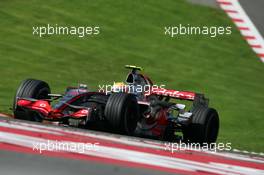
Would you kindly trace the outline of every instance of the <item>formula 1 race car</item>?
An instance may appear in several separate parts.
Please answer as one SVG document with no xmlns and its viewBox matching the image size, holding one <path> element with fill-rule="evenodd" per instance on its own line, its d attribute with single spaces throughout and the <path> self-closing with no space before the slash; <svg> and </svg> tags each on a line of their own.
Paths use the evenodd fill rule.
<svg viewBox="0 0 264 175">
<path fill-rule="evenodd" d="M 14 100 L 13 109 L 15 118 L 39 122 L 48 121 L 56 122 L 60 125 L 64 125 L 82 128 L 102 130 L 128 135 L 132 135 L 168 141 L 173 141 L 181 139 L 187 142 L 204 143 L 212 143 L 216 141 L 219 128 L 219 118 L 216 110 L 208 107 L 209 100 L 205 98 L 203 94 L 185 91 L 170 90 L 156 86 L 148 77 L 140 73 L 142 68 L 134 66 L 128 65 L 125 67 L 131 69 L 126 79 L 126 83 L 116 83 L 112 86 L 110 91 L 100 89 L 96 92 L 89 91 L 86 85 L 82 84 L 77 87 L 67 87 L 65 94 L 51 94 L 49 85 L 44 81 L 32 79 L 28 79 L 23 81 L 17 90 Z M 181 103 L 177 103 L 176 100 L 185 101 L 192 101 L 190 109 L 186 109 L 186 105 Z"/>
</svg>

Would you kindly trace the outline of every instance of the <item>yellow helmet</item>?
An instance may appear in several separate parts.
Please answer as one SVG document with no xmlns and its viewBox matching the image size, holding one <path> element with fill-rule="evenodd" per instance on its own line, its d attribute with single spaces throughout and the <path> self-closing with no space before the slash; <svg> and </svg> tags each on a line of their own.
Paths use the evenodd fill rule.
<svg viewBox="0 0 264 175">
<path fill-rule="evenodd" d="M 114 82 L 113 86 L 112 87 L 112 91 L 115 92 L 126 92 L 127 88 L 127 85 L 123 82 Z"/>
</svg>

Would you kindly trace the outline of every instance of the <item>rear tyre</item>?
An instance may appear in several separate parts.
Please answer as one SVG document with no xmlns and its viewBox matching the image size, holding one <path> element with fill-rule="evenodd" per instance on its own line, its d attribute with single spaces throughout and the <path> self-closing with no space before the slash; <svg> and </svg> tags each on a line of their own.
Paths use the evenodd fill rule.
<svg viewBox="0 0 264 175">
<path fill-rule="evenodd" d="M 139 106 L 138 106 L 136 97 L 134 95 L 125 93 L 114 93 L 112 94 L 111 94 L 106 104 L 105 111 L 105 116 L 112 128 L 115 132 L 128 135 L 132 135 L 134 132 L 136 128 L 139 117 Z"/>
<path fill-rule="evenodd" d="M 208 144 L 216 142 L 218 134 L 219 126 L 219 117 L 217 112 L 215 109 L 202 106 L 198 106 L 193 109 L 193 117 L 191 122 L 183 131 L 184 140 L 190 142 L 195 143 L 199 143 L 201 144 L 206 143 Z"/>
<path fill-rule="evenodd" d="M 40 80 L 31 79 L 27 79 L 23 81 L 22 81 L 19 87 L 16 92 L 16 94 L 14 98 L 13 106 L 14 114 L 15 118 L 20 119 L 34 121 L 42 121 L 42 117 L 37 113 L 28 111 L 29 110 L 21 109 L 18 105 L 17 107 L 17 102 L 18 98 L 25 98 L 44 99 L 48 99 L 48 94 L 50 94 L 50 89 L 49 85 L 45 82 Z"/>
</svg>

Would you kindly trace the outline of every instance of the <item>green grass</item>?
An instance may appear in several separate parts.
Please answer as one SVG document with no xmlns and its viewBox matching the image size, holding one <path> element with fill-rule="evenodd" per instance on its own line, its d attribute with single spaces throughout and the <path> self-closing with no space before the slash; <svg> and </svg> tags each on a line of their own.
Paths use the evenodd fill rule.
<svg viewBox="0 0 264 175">
<path fill-rule="evenodd" d="M 95 1 L 79 0 L 66 1 L 62 0 L 55 1 L 51 0 L 42 1 L 38 0 L 10 0 L 0 2 L 0 82 L 0 111 L 6 111 L 11 106 L 14 93 L 21 80 L 31 77 L 44 80 L 50 83 L 53 92 L 62 92 L 67 85 L 75 85 L 79 82 L 87 83 L 94 89 L 100 84 L 124 80 L 126 72 L 122 65 L 129 64 L 139 65 L 145 68 L 145 72 L 158 84 L 166 84 L 168 88 L 182 89 L 205 93 L 211 100 L 211 105 L 218 110 L 221 117 L 221 128 L 218 142 L 231 142 L 233 148 L 244 149 L 255 151 L 264 151 L 263 118 L 264 110 L 263 106 L 264 96 L 264 66 L 250 49 L 232 23 L 222 11 L 206 7 L 189 4 L 183 0 L 146 1 L 110 0 L 99 0 Z M 49 24 L 84 26 L 97 25 L 101 27 L 101 34 L 96 37 L 79 38 L 74 36 L 50 36 L 41 38 L 32 35 L 32 27 Z M 164 35 L 164 26 L 174 26 L 181 23 L 186 25 L 233 26 L 232 35 L 213 38 L 206 36 L 184 36 L 172 38 Z"/>
</svg>

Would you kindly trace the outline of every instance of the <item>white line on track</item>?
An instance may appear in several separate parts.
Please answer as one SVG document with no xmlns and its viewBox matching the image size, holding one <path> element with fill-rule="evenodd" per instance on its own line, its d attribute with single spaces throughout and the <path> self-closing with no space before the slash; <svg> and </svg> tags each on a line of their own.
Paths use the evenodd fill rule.
<svg viewBox="0 0 264 175">
<path fill-rule="evenodd" d="M 124 161 L 135 163 L 139 163 L 151 166 L 156 166 L 165 168 L 176 169 L 193 172 L 204 172 L 222 174 L 264 174 L 264 170 L 258 169 L 253 167 L 233 165 L 221 162 L 208 161 L 198 161 L 182 158 L 157 154 L 148 152 L 144 152 L 139 150 L 132 150 L 124 148 L 120 148 L 109 146 L 103 145 L 99 145 L 99 150 L 93 150 L 85 151 L 82 153 L 77 152 L 81 154 Z M 16 129 L 25 130 L 31 132 L 37 132 L 48 133 L 48 134 L 61 136 L 62 132 L 66 133 L 73 133 L 68 129 L 48 126 L 15 121 L 0 120 L 0 126 L 12 129 Z M 0 142 L 12 144 L 24 147 L 33 148 L 34 143 L 38 142 L 42 142 L 47 143 L 49 137 L 43 138 L 35 136 L 28 136 L 23 133 L 16 133 L 4 131 L 0 130 Z M 148 145 L 151 148 L 153 148 L 151 143 L 143 143 L 146 145 L 141 144 L 140 141 L 135 139 L 129 140 L 124 137 L 121 142 L 125 144 L 144 147 Z M 264 165 L 264 161 L 252 159 L 249 157 L 240 157 L 229 154 L 226 156 L 232 159 L 233 158 L 250 162 L 258 162 Z M 88 131 L 86 135 L 84 132 L 72 131 L 76 133 L 74 134 L 84 135 L 96 138 L 100 137 L 100 133 L 98 134 L 89 134 Z M 113 135 L 109 134 L 110 135 L 101 137 L 102 140 L 110 140 L 115 142 L 119 142 L 118 138 L 113 138 Z M 60 140 L 61 143 L 68 142 L 70 142 L 65 140 Z M 226 155 L 218 152 L 216 155 L 222 155 Z M 160 149 L 160 146 L 158 146 L 154 149 Z M 77 143 L 77 141 L 70 141 L 73 143 Z M 48 141 L 54 142 L 54 140 L 50 140 Z M 163 149 L 164 152 L 164 146 Z"/>
<path fill-rule="evenodd" d="M 242 35 L 248 43 L 254 52 L 255 52 L 262 62 L 264 62 L 264 40 L 258 30 L 248 16 L 240 4 L 238 0 L 217 0 L 220 6 L 228 15 L 239 29 Z"/>
<path fill-rule="evenodd" d="M 114 159 L 123 161 L 127 161 L 131 162 L 157 166 L 161 167 L 174 169 L 174 168 L 183 170 L 188 171 L 202 171 L 210 173 L 223 174 L 252 174 L 259 175 L 264 173 L 264 171 L 262 170 L 246 167 L 214 162 L 205 163 L 188 160 L 172 157 L 158 155 L 131 150 L 102 146 L 99 145 L 98 149 L 94 150 L 84 151 L 82 154 L 99 157 Z M 0 141 L 3 142 L 17 145 L 32 148 L 34 144 L 38 142 L 44 143 L 48 140 L 39 138 L 17 134 L 10 133 L 0 132 Z M 80 153 L 73 150 L 68 150 L 75 153 Z M 63 143 L 63 141 L 60 142 Z"/>
</svg>

